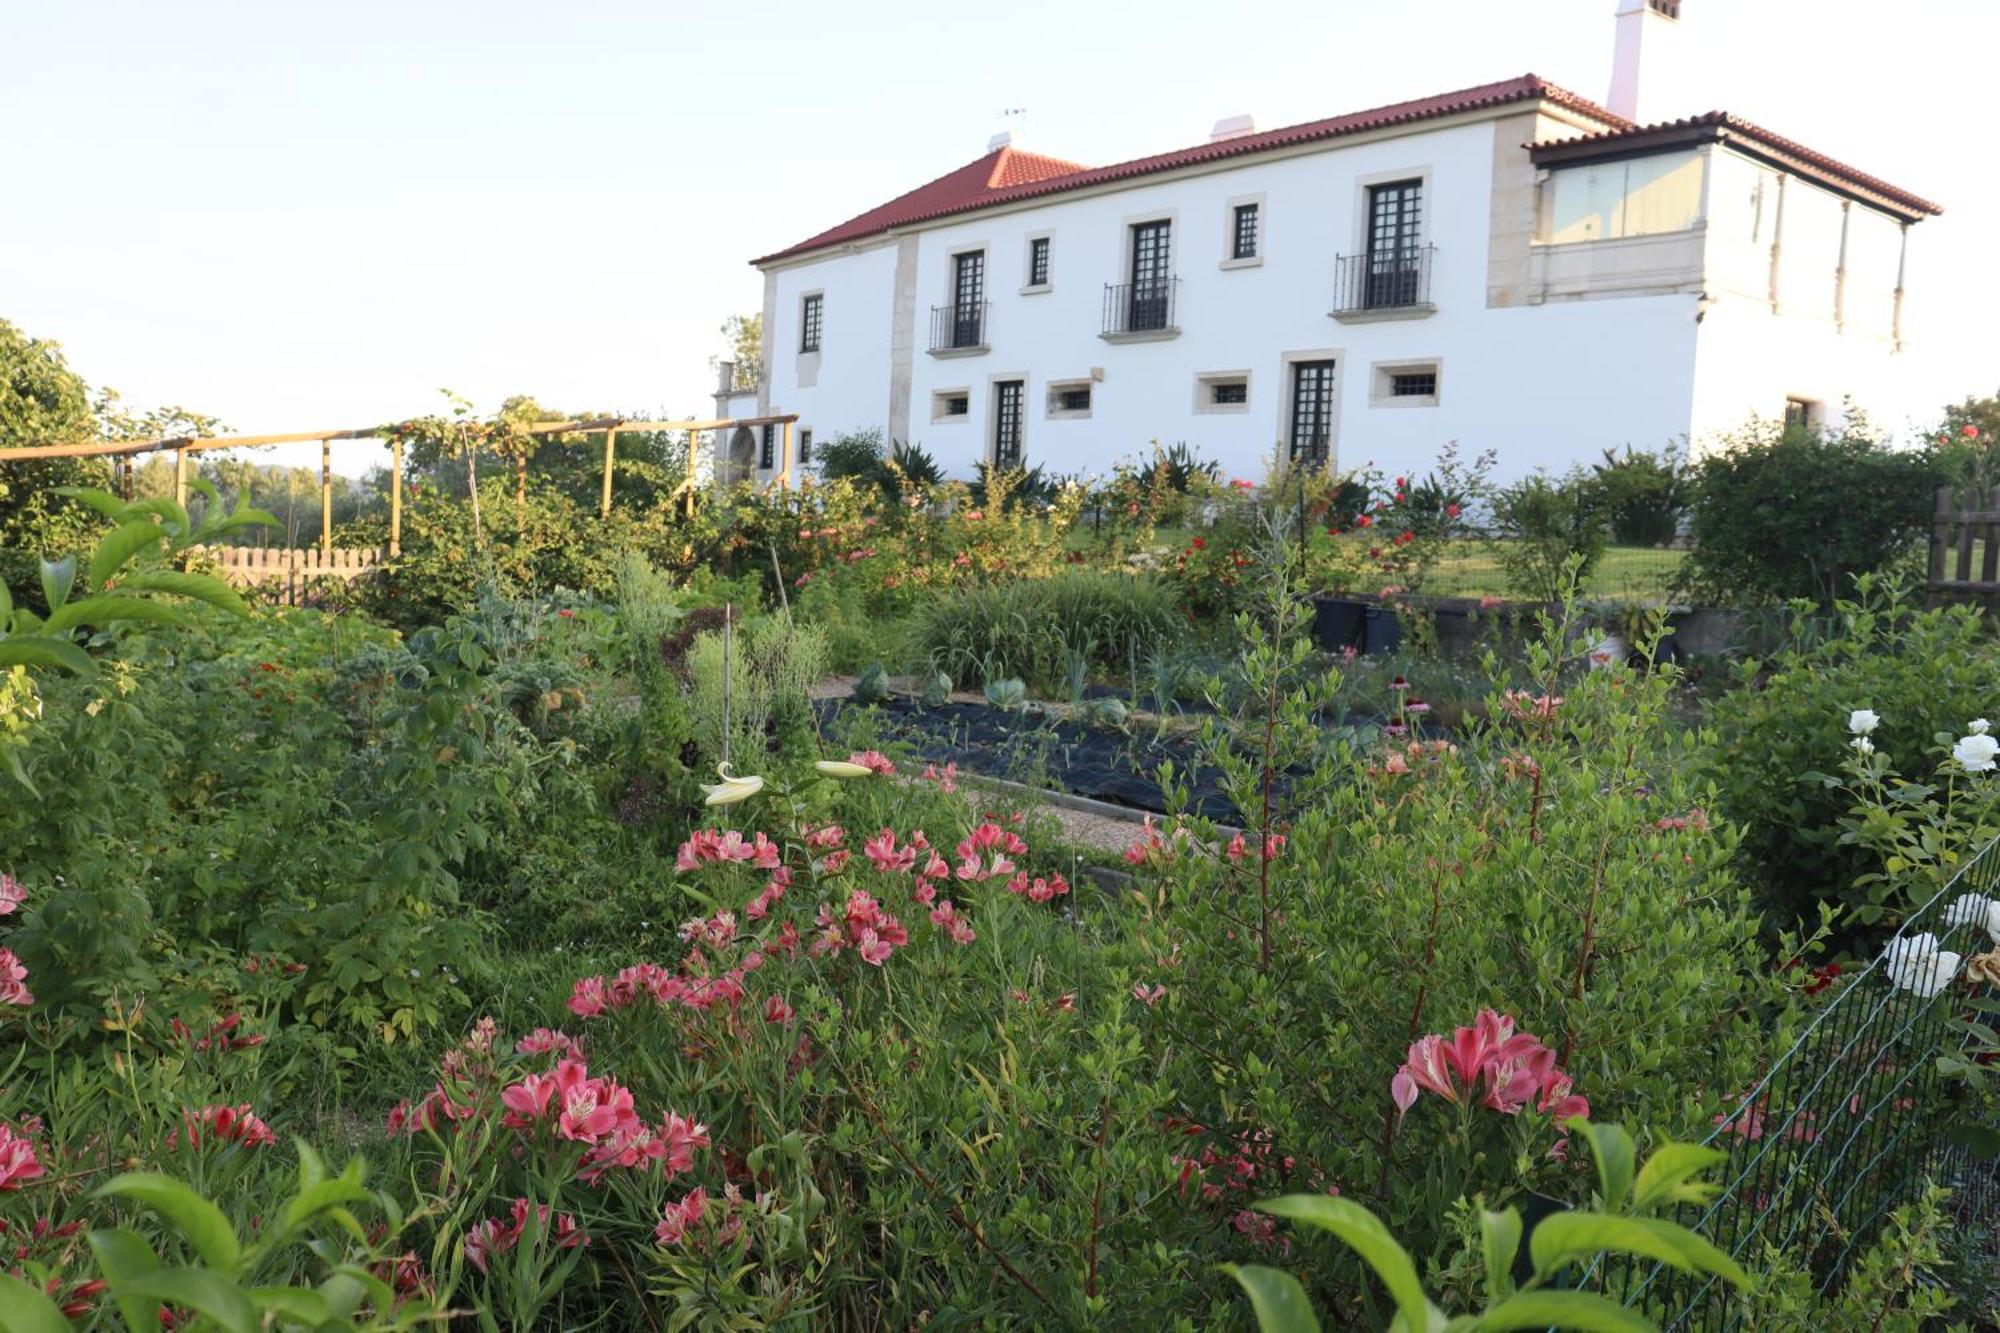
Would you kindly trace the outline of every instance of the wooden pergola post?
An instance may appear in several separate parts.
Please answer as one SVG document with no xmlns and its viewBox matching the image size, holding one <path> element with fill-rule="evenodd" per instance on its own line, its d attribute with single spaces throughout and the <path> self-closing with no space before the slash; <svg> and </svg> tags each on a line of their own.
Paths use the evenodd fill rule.
<svg viewBox="0 0 2000 1333">
<path fill-rule="evenodd" d="M 323 555 L 330 553 L 332 548 L 332 496 L 331 473 L 331 439 L 322 439 L 321 514 L 321 535 L 320 546 Z"/>
<path fill-rule="evenodd" d="M 392 455 L 389 538 L 388 553 L 392 558 L 400 555 L 400 542 L 402 519 L 404 444 L 402 437 L 398 435 L 392 438 Z"/>
<path fill-rule="evenodd" d="M 782 424 L 781 435 L 781 445 L 783 452 L 783 460 L 778 480 L 781 488 L 789 490 L 791 483 L 791 472 L 793 461 L 793 437 L 794 423 L 788 419 Z"/>
<path fill-rule="evenodd" d="M 188 457 L 185 445 L 175 449 L 175 501 L 184 511 L 188 498 Z"/>
<path fill-rule="evenodd" d="M 603 470 L 600 513 L 601 520 L 608 520 L 611 511 L 613 475 L 615 455 L 615 440 L 617 432 L 615 427 L 605 431 Z"/>
<path fill-rule="evenodd" d="M 687 432 L 687 442 L 686 446 L 687 464 L 683 490 L 683 510 L 685 519 L 692 520 L 695 508 L 697 455 L 700 445 L 700 433 L 698 429 L 690 428 Z"/>
</svg>

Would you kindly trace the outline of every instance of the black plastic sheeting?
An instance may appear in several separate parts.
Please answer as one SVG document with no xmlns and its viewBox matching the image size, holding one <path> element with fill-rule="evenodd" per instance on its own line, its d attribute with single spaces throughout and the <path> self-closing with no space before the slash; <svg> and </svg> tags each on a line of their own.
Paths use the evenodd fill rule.
<svg viewBox="0 0 2000 1333">
<path fill-rule="evenodd" d="M 1222 793 L 1216 769 L 1203 763 L 1194 739 L 1172 734 L 1156 738 L 1151 728 L 1138 723 L 1127 733 L 1058 720 L 1036 710 L 1006 711 L 982 704 L 953 703 L 929 710 L 910 699 L 896 697 L 873 707 L 882 741 L 905 743 L 928 764 L 954 763 L 968 773 L 1061 790 L 1142 811 L 1165 813 L 1165 802 L 1157 775 L 1160 764 L 1172 760 L 1176 782 L 1189 788 L 1189 811 L 1224 823 L 1241 823 L 1241 816 Z M 845 710 L 868 708 L 849 699 L 820 702 L 822 720 L 829 722 Z"/>
</svg>

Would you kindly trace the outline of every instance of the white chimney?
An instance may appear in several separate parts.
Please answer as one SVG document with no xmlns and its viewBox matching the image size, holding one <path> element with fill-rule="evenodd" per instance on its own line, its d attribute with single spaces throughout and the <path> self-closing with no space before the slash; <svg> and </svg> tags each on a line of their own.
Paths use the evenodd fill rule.
<svg viewBox="0 0 2000 1333">
<path fill-rule="evenodd" d="M 991 136 L 988 142 L 986 152 L 990 154 L 1003 150 L 1013 145 L 1014 136 L 1011 130 L 1003 130 Z"/>
<path fill-rule="evenodd" d="M 1254 117 L 1248 113 L 1219 119 L 1214 123 L 1210 136 L 1210 143 L 1221 142 L 1254 134 L 1256 130 Z"/>
<path fill-rule="evenodd" d="M 1681 30 L 1683 0 L 1616 0 L 1616 34 L 1611 82 L 1606 107 L 1623 118 L 1644 124 L 1691 115 L 1695 109 L 1682 103 L 1684 34 Z"/>
</svg>

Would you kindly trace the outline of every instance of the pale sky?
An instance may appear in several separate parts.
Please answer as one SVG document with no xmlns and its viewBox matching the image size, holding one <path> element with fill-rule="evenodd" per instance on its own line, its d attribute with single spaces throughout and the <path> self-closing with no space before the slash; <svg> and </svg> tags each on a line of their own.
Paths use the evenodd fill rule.
<svg viewBox="0 0 2000 1333">
<path fill-rule="evenodd" d="M 182 402 L 247 433 L 365 425 L 437 409 L 448 386 L 488 410 L 515 391 L 567 409 L 706 411 L 720 322 L 762 302 L 750 257 L 780 248 L 979 156 L 1007 108 L 1025 108 L 1024 145 L 1096 165 L 1203 141 L 1216 118 L 1249 111 L 1263 129 L 1532 72 L 1601 100 L 1609 78 L 1614 0 L 1288 0 L 848 4 L 465 0 L 0 0 L 0 123 L 8 128 L 0 212 L 0 317 L 62 343 L 73 367 L 142 406 Z M 1989 69 L 2000 42 L 2000 2 L 1979 0 L 1683 0 L 1684 30 L 1698 50 L 1684 113 L 1724 108 L 1947 206 L 1914 235 L 1908 300 L 1914 349 L 1939 402 L 2000 387 L 1991 312 L 2000 307 L 2000 175 L 1992 165 L 2000 117 Z M 337 456 L 343 472 L 368 462 L 364 443 Z"/>
</svg>

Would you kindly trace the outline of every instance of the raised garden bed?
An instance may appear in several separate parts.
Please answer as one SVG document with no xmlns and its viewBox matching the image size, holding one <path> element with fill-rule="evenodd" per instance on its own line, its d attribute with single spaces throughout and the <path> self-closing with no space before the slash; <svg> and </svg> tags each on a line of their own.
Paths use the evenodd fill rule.
<svg viewBox="0 0 2000 1333">
<path fill-rule="evenodd" d="M 1150 727 L 1142 718 L 1129 732 L 1095 728 L 1032 705 L 1022 710 L 1003 710 L 984 703 L 957 701 L 927 709 L 911 698 L 896 696 L 877 705 L 861 705 L 850 699 L 823 699 L 815 703 L 825 723 L 849 709 L 872 708 L 882 740 L 907 743 L 924 761 L 942 766 L 954 762 L 964 771 L 1079 795 L 1144 812 L 1165 813 L 1157 772 L 1161 762 L 1172 761 L 1177 779 L 1190 787 L 1190 811 L 1224 823 L 1237 823 L 1239 815 L 1223 794 L 1216 770 L 1204 763 L 1194 738 L 1183 729 Z"/>
</svg>

